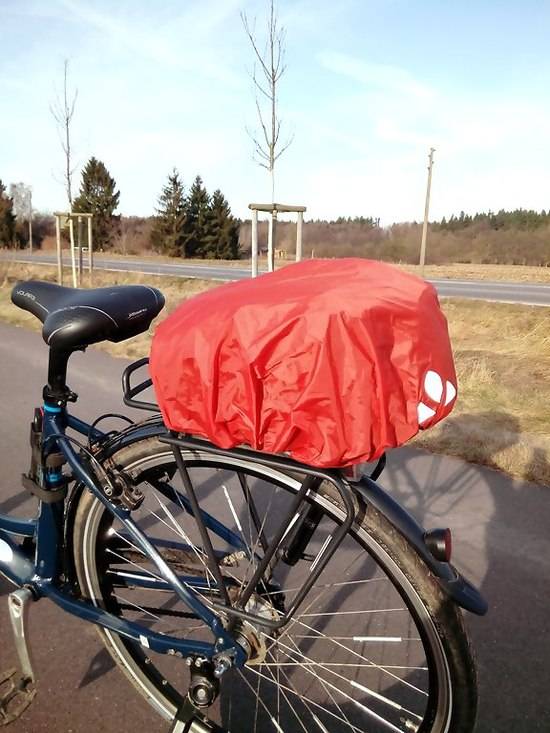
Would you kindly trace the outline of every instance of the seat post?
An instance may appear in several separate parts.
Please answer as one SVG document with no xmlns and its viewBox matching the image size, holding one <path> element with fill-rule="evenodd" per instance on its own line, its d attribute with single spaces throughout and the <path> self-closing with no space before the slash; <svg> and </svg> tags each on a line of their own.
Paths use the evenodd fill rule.
<svg viewBox="0 0 550 733">
<path fill-rule="evenodd" d="M 44 387 L 43 396 L 45 403 L 54 404 L 58 406 L 65 406 L 67 401 L 75 401 L 76 395 L 69 388 L 66 383 L 67 367 L 72 351 L 50 348 L 49 354 L 48 375 L 48 384 Z"/>
</svg>

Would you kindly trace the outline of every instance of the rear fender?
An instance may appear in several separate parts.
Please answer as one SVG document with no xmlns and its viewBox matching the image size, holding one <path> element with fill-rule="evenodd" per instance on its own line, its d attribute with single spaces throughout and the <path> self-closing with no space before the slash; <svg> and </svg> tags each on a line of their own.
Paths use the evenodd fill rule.
<svg viewBox="0 0 550 733">
<path fill-rule="evenodd" d="M 439 561 L 430 552 L 425 542 L 424 538 L 426 531 L 412 515 L 375 482 L 365 476 L 357 482 L 350 483 L 351 488 L 367 505 L 371 505 L 384 516 L 395 528 L 413 547 L 437 579 L 441 587 L 450 598 L 461 607 L 477 615 L 484 615 L 489 607 L 480 592 L 449 563 Z"/>
</svg>

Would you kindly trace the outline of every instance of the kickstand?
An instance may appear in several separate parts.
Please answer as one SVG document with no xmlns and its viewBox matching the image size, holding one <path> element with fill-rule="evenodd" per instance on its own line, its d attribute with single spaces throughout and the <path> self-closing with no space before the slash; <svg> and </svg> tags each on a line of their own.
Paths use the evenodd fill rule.
<svg viewBox="0 0 550 733">
<path fill-rule="evenodd" d="M 203 716 L 191 702 L 187 696 L 184 702 L 176 714 L 171 727 L 168 733 L 227 733 Z"/>
<path fill-rule="evenodd" d="M 0 674 L 0 726 L 5 726 L 19 718 L 32 702 L 36 694 L 34 686 L 35 679 L 26 639 L 26 623 L 28 612 L 28 604 L 34 599 L 31 590 L 24 588 L 11 593 L 8 598 L 8 606 L 13 630 L 16 649 L 20 662 L 21 670 L 19 674 L 15 668 Z"/>
</svg>

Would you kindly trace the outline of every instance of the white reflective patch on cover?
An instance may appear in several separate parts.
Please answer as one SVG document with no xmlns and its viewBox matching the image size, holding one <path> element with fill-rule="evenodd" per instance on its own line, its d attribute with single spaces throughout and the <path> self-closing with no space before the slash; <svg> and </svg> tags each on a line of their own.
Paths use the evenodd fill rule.
<svg viewBox="0 0 550 733">
<path fill-rule="evenodd" d="M 456 396 L 456 389 L 454 385 L 450 382 L 448 380 L 446 383 L 446 396 L 445 405 L 449 405 Z"/>
<path fill-rule="evenodd" d="M 417 411 L 419 426 L 430 419 L 435 415 L 435 411 L 430 408 L 426 405 L 424 403 L 420 402 L 417 407 Z"/>
<path fill-rule="evenodd" d="M 13 552 L 11 548 L 8 543 L 3 540 L 0 540 L 0 561 L 6 563 L 10 563 L 13 559 Z"/>
<path fill-rule="evenodd" d="M 431 370 L 426 373 L 424 380 L 424 389 L 429 398 L 438 403 L 440 402 L 443 394 L 443 382 L 440 376 L 437 372 Z"/>
</svg>

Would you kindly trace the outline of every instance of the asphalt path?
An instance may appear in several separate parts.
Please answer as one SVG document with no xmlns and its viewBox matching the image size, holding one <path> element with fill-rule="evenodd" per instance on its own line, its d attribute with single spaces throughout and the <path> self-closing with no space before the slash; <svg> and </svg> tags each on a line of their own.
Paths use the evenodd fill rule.
<svg viewBox="0 0 550 733">
<path fill-rule="evenodd" d="M 430 279 L 442 297 L 453 297 L 491 301 L 543 306 L 550 306 L 550 285 L 520 282 L 484 281 L 443 279 Z M 227 266 L 178 264 L 148 261 L 125 260 L 96 257 L 94 264 L 95 268 L 121 272 L 136 272 L 164 276 L 225 280 L 238 280 L 250 277 L 250 268 Z M 16 262 L 32 262 L 36 264 L 56 264 L 55 255 L 41 254 L 31 256 L 17 253 Z M 67 258 L 65 263 L 70 264 Z"/>
<path fill-rule="evenodd" d="M 405 448 L 392 452 L 381 483 L 428 527 L 450 525 L 454 532 L 454 563 L 480 586 L 491 607 L 486 618 L 466 617 L 478 660 L 481 699 L 477 733 L 530 733 L 550 730 L 550 709 L 548 698 L 550 647 L 550 615 L 548 611 L 548 589 L 550 585 L 550 489 L 512 480 L 495 471 Z M 38 694 L 31 708 L 10 728 L 13 733 L 134 733 L 138 731 L 166 731 L 168 727 L 140 697 L 110 661 L 93 627 L 63 613 L 46 599 L 32 606 L 30 636 L 38 679 Z M 34 510 L 33 499 L 27 499 L 19 484 L 19 475 L 28 468 L 28 425 L 46 376 L 47 350 L 38 334 L 0 323 L 0 395 L 4 412 L 0 425 L 0 511 L 23 516 Z M 123 411 L 119 375 L 126 364 L 92 348 L 87 354 L 74 354 L 69 370 L 69 383 L 81 396 L 73 411 L 86 420 L 106 411 Z M 0 577 L 0 671 L 16 664 L 5 599 L 11 586 Z"/>
</svg>

